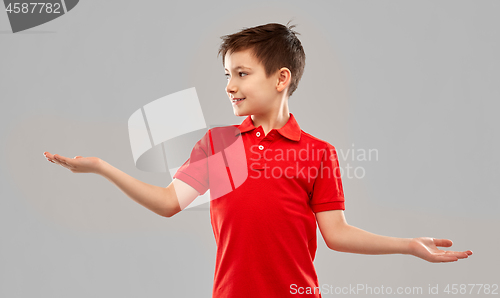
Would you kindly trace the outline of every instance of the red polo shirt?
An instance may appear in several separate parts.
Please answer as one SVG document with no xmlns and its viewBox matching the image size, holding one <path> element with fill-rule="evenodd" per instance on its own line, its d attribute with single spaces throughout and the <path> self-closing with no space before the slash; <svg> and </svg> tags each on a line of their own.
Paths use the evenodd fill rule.
<svg viewBox="0 0 500 298">
<path fill-rule="evenodd" d="M 188 160 L 181 166 L 174 176 L 190 185 L 203 195 L 210 187 L 210 216 L 217 247 L 216 262 L 212 298 L 241 297 L 294 297 L 299 296 L 320 297 L 317 275 L 313 263 L 317 247 L 315 212 L 338 209 L 345 210 L 344 197 L 337 154 L 334 146 L 301 130 L 292 113 L 288 121 L 281 129 L 273 129 L 265 136 L 262 126 L 255 127 L 250 115 L 239 125 L 228 126 L 222 134 L 222 128 L 212 128 L 195 145 Z M 235 154 L 220 155 L 213 149 L 221 144 Z M 308 288 L 313 292 L 316 286 L 316 294 L 305 295 Z M 244 157 L 243 163 L 235 161 Z M 220 163 L 211 161 L 211 157 Z"/>
</svg>

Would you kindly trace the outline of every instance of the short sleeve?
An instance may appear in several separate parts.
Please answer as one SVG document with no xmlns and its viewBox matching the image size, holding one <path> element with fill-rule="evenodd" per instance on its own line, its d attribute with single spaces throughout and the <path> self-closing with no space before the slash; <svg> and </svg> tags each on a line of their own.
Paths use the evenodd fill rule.
<svg viewBox="0 0 500 298">
<path fill-rule="evenodd" d="M 310 202 L 311 208 L 314 213 L 330 210 L 345 210 L 344 195 L 337 153 L 335 147 L 328 143 L 325 150 L 324 150 L 318 171 L 318 174 L 314 181 L 312 193 L 310 197 Z"/>
<path fill-rule="evenodd" d="M 179 179 L 188 184 L 198 191 L 202 196 L 209 189 L 208 166 L 208 157 L 209 141 L 210 129 L 195 145 L 192 150 L 190 156 L 186 162 L 180 167 L 174 175 L 173 178 Z"/>
</svg>

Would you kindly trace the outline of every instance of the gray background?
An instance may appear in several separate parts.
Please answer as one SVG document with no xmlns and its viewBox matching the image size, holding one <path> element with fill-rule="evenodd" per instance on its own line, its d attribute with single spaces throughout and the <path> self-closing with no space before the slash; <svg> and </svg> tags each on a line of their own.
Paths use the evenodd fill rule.
<svg viewBox="0 0 500 298">
<path fill-rule="evenodd" d="M 132 112 L 160 97 L 195 86 L 208 123 L 240 124 L 245 118 L 235 116 L 224 90 L 226 82 L 221 61 L 216 55 L 221 36 L 264 23 L 275 22 L 285 24 L 292 19 L 307 54 L 305 73 L 289 104 L 303 130 L 331 143 L 338 151 L 378 149 L 378 160 L 340 159 L 341 167 L 362 167 L 366 172 L 362 179 L 343 177 L 346 200 L 346 219 L 350 224 L 377 234 L 400 237 L 424 236 L 453 239 L 455 250 L 473 250 L 474 256 L 454 263 L 434 264 L 408 255 L 359 255 L 329 251 L 318 231 L 318 251 L 315 261 L 320 283 L 342 287 L 363 284 L 373 287 L 424 287 L 439 285 L 440 295 L 447 284 L 499 284 L 498 188 L 498 102 L 500 58 L 498 1 L 286 1 L 177 1 L 84 1 L 63 17 L 23 32 L 12 34 L 5 11 L 0 12 L 0 85 L 2 112 L 0 131 L 0 194 L 0 297 L 209 297 L 211 293 L 216 250 L 208 209 L 189 210 L 165 219 L 134 202 L 107 180 L 94 174 L 76 174 L 45 161 L 44 150 L 66 156 L 97 156 L 141 181 L 165 187 L 171 182 L 167 173 L 146 173 L 135 168 L 129 144 L 127 122 Z"/>
</svg>

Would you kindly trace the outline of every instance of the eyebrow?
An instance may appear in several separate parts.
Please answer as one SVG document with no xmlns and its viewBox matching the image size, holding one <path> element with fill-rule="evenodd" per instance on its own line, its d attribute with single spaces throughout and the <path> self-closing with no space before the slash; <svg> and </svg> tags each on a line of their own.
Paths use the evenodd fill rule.
<svg viewBox="0 0 500 298">
<path fill-rule="evenodd" d="M 233 70 L 238 69 L 251 69 L 251 68 L 243 66 L 237 66 L 233 68 Z M 225 70 L 228 70 L 226 67 Z"/>
</svg>

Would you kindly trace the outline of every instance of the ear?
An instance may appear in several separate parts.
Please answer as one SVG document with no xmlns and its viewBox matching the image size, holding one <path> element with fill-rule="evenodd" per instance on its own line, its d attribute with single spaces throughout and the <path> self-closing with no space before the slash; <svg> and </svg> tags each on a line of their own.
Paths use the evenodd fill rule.
<svg viewBox="0 0 500 298">
<path fill-rule="evenodd" d="M 291 80 L 291 76 L 292 76 L 291 72 L 288 68 L 284 67 L 278 71 L 278 78 L 276 87 L 278 92 L 281 92 L 287 88 L 290 84 Z"/>
</svg>

